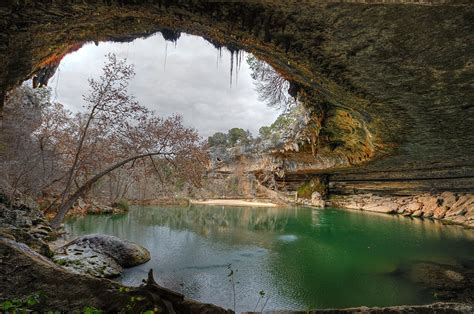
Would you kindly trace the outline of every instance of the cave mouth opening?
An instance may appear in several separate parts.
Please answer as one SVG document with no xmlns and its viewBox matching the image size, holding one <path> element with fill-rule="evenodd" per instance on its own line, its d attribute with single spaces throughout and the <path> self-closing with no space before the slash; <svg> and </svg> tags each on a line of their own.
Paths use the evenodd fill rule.
<svg viewBox="0 0 474 314">
<path fill-rule="evenodd" d="M 295 99 L 289 95 L 290 84 L 271 67 L 251 54 L 231 46 L 225 47 L 211 43 L 200 37 L 168 29 L 147 36 L 131 39 L 111 41 L 78 43 L 70 45 L 60 53 L 54 54 L 42 62 L 39 68 L 25 84 L 36 88 L 47 87 L 51 95 L 51 101 L 63 104 L 65 109 L 75 113 L 84 111 L 82 98 L 89 93 L 89 79 L 98 77 L 109 54 L 114 54 L 134 67 L 135 74 L 129 85 L 129 93 L 136 97 L 137 101 L 160 116 L 165 117 L 177 114 L 182 116 L 186 125 L 195 128 L 203 138 L 207 138 L 217 132 L 226 132 L 232 128 L 244 129 L 251 137 L 258 137 L 260 127 L 271 125 Z"/>
<path fill-rule="evenodd" d="M 304 104 L 298 100 L 298 89 L 267 63 L 233 45 L 225 47 L 194 35 L 163 29 L 156 33 L 145 36 L 99 42 L 77 42 L 53 51 L 43 60 L 34 73 L 17 88 L 10 92 L 5 108 L 4 140 L 8 153 L 5 164 L 29 164 L 29 168 L 38 168 L 37 180 L 25 179 L 23 190 L 32 192 L 35 196 L 46 195 L 50 197 L 59 194 L 64 177 L 55 178 L 69 166 L 75 167 L 76 157 L 80 157 L 75 175 L 80 177 L 77 188 L 100 169 L 105 169 L 120 158 L 132 153 L 129 140 L 123 135 L 129 132 L 116 121 L 111 124 L 107 115 L 92 118 L 90 126 L 88 120 L 92 116 L 90 98 L 94 93 L 94 86 L 102 80 L 112 56 L 131 68 L 131 72 L 121 94 L 121 88 L 116 89 L 118 103 L 130 95 L 128 106 L 135 102 L 162 119 L 192 129 L 206 154 L 206 173 L 217 174 L 219 178 L 238 177 L 253 175 L 252 183 L 256 180 L 253 164 L 258 163 L 261 156 L 269 160 L 278 152 L 286 149 L 285 144 L 306 127 L 308 112 Z M 131 199 L 160 197 L 171 192 L 162 183 L 170 173 L 160 173 L 157 180 L 161 185 L 157 192 L 149 191 L 139 181 L 131 192 L 127 189 L 108 193 L 108 202 L 112 203 L 126 196 Z M 109 189 L 121 190 L 120 183 L 122 174 L 108 175 Z M 182 190 L 181 181 L 168 179 L 174 192 Z M 131 111 L 129 129 L 141 123 Z M 21 170 L 6 166 L 14 179 Z M 92 192 L 102 198 L 103 188 L 99 187 Z M 271 164 L 267 167 L 271 173 L 275 167 Z M 110 144 L 110 151 L 101 147 Z M 135 144 L 140 142 L 141 134 L 135 140 Z M 153 162 L 149 170 L 157 169 Z M 26 151 L 29 156 L 20 160 Z M 77 144 L 79 152 L 74 156 Z M 115 116 L 118 112 L 108 111 Z M 108 128 L 101 127 L 108 123 Z M 86 138 L 84 146 L 81 141 Z"/>
<path fill-rule="evenodd" d="M 22 84 L 24 88 L 37 88 L 49 94 L 49 102 L 61 104 L 67 115 L 85 114 L 84 98 L 89 92 L 90 79 L 99 77 L 108 55 L 112 54 L 132 65 L 135 72 L 128 85 L 128 91 L 142 105 L 162 117 L 181 116 L 185 125 L 196 129 L 210 151 L 210 170 L 225 174 L 241 172 L 253 174 L 260 183 L 273 190 L 294 191 L 298 186 L 286 183 L 287 175 L 312 174 L 319 178 L 321 170 L 344 167 L 364 162 L 373 157 L 374 149 L 371 137 L 363 118 L 357 112 L 344 109 L 329 102 L 323 92 L 298 83 L 292 73 L 293 64 L 282 65 L 283 60 L 270 58 L 271 65 L 266 62 L 266 54 L 256 56 L 241 49 L 233 42 L 224 45 L 213 40 L 161 27 L 158 32 L 115 38 L 111 41 L 74 42 L 52 51 L 49 56 L 43 59 L 29 79 Z M 308 179 L 303 175 L 299 181 Z"/>
</svg>

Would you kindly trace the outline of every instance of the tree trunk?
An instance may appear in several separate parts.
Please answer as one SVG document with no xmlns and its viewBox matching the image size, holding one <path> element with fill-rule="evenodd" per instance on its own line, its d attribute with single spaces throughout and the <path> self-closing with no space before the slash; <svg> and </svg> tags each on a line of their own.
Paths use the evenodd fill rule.
<svg viewBox="0 0 474 314">
<path fill-rule="evenodd" d="M 58 212 L 51 222 L 52 227 L 56 229 L 60 226 L 66 215 L 69 210 L 79 198 L 86 192 L 100 179 L 105 175 L 116 169 L 121 167 L 126 164 L 132 161 L 142 158 L 159 155 L 174 155 L 171 153 L 164 153 L 156 152 L 154 153 L 149 153 L 135 156 L 124 160 L 118 163 L 113 165 L 99 173 L 90 179 L 84 184 L 62 204 L 59 209 Z"/>
</svg>

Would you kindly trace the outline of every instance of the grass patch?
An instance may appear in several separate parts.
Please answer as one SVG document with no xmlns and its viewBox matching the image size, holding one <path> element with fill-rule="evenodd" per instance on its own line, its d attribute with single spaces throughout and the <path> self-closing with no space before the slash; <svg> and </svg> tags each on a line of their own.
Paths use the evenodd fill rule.
<svg viewBox="0 0 474 314">
<path fill-rule="evenodd" d="M 297 189 L 298 197 L 307 199 L 311 199 L 312 194 L 315 192 L 321 193 L 321 197 L 326 195 L 326 191 L 327 189 L 325 184 L 318 178 L 314 178 L 309 181 L 304 183 Z"/>
</svg>

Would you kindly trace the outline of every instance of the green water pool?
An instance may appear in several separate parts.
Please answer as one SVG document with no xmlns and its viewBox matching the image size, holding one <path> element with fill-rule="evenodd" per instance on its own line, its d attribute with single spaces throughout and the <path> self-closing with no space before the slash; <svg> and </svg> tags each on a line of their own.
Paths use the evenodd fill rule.
<svg viewBox="0 0 474 314">
<path fill-rule="evenodd" d="M 461 261 L 474 261 L 474 232 L 457 226 L 446 226 L 434 221 L 335 209 L 285 208 L 264 208 L 207 206 L 169 207 L 134 207 L 128 214 L 117 216 L 88 216 L 67 220 L 66 229 L 73 235 L 97 233 L 110 234 L 139 243 L 150 250 L 152 258 L 148 263 L 127 270 L 119 280 L 128 285 L 139 285 L 149 269 L 153 268 L 157 282 L 168 288 L 184 293 L 187 297 L 233 309 L 234 298 L 233 287 L 229 279 L 229 264 L 234 271 L 236 311 L 253 311 L 259 299 L 259 291 L 265 291 L 266 310 L 301 309 L 364 306 L 380 306 L 427 303 L 437 300 L 433 294 L 402 276 L 396 271 L 403 265 L 424 261 L 455 265 Z M 261 309 L 264 303 L 260 301 L 257 309 Z"/>
</svg>

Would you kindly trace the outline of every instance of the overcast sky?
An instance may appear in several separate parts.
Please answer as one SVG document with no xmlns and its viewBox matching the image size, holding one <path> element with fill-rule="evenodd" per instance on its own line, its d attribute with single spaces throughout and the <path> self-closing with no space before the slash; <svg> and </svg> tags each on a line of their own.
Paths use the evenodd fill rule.
<svg viewBox="0 0 474 314">
<path fill-rule="evenodd" d="M 202 136 L 206 137 L 218 131 L 225 131 L 233 127 L 248 129 L 256 135 L 260 126 L 271 124 L 277 117 L 279 112 L 267 106 L 258 99 L 248 65 L 243 56 L 237 82 L 234 75 L 233 83 L 230 87 L 230 53 L 224 49 L 218 65 L 219 51 L 200 37 L 183 34 L 175 47 L 173 43 L 165 42 L 160 33 L 145 39 L 138 39 L 130 43 L 101 43 L 97 46 L 92 43 L 86 45 L 79 50 L 68 55 L 63 59 L 54 77 L 47 84 L 52 88 L 53 100 L 63 103 L 67 109 L 76 112 L 83 109 L 82 95 L 88 92 L 87 79 L 91 77 L 97 78 L 100 74 L 107 53 L 112 52 L 134 64 L 136 75 L 130 85 L 130 93 L 137 97 L 140 103 L 154 110 L 161 116 L 168 116 L 174 113 L 182 114 L 186 125 L 196 128 Z"/>
</svg>

